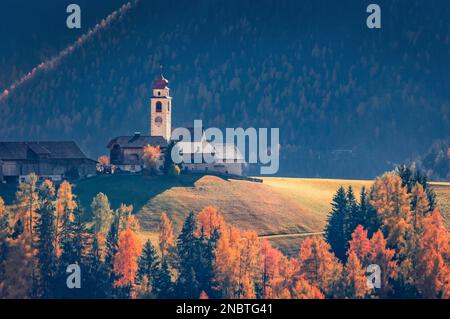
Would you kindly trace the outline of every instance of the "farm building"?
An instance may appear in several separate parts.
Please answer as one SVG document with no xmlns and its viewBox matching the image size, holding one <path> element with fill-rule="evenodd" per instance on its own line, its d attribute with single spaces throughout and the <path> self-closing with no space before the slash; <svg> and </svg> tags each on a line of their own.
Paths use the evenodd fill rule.
<svg viewBox="0 0 450 319">
<path fill-rule="evenodd" d="M 56 182 L 60 181 L 67 175 L 82 177 L 87 177 L 96 174 L 96 161 L 87 158 L 74 141 L 60 141 L 58 142 L 0 142 L 0 181 L 4 181 L 12 183 L 25 180 L 29 174 L 34 173 L 38 176 L 40 180 L 46 179 L 50 179 Z"/>
<path fill-rule="evenodd" d="M 148 145 L 155 146 L 160 146 L 161 152 L 163 154 L 167 146 L 166 140 L 160 136 L 144 136 L 137 132 L 132 136 L 123 136 L 117 137 L 110 141 L 107 146 L 110 151 L 110 162 L 122 171 L 133 172 L 139 172 L 144 168 L 143 153 L 144 147 Z M 162 154 L 158 166 L 159 167 L 163 165 L 163 156 Z"/>
</svg>

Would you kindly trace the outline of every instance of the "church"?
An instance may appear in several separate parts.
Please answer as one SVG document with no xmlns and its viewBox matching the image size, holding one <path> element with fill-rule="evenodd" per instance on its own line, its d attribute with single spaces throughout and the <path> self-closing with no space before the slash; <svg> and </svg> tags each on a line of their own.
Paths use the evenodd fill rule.
<svg viewBox="0 0 450 319">
<path fill-rule="evenodd" d="M 157 165 L 161 171 L 164 164 L 165 153 L 168 149 L 169 145 L 176 145 L 182 159 L 180 166 L 182 172 L 207 173 L 211 173 L 242 176 L 246 164 L 245 160 L 240 151 L 234 144 L 214 143 L 207 141 L 204 133 L 199 141 L 184 141 L 176 139 L 172 134 L 171 118 L 172 110 L 172 97 L 170 96 L 169 81 L 164 78 L 162 71 L 153 84 L 152 95 L 150 99 L 150 126 L 149 135 L 141 135 L 138 131 L 129 136 L 119 136 L 111 140 L 107 146 L 110 152 L 110 162 L 122 171 L 133 173 L 138 173 L 144 168 L 143 151 L 145 146 L 150 145 L 155 147 L 159 146 L 161 150 L 161 155 Z M 207 153 L 214 161 L 203 161 L 199 163 L 193 163 L 192 159 L 196 156 L 205 154 Z M 192 138 L 194 136 L 193 129 L 190 129 Z"/>
</svg>

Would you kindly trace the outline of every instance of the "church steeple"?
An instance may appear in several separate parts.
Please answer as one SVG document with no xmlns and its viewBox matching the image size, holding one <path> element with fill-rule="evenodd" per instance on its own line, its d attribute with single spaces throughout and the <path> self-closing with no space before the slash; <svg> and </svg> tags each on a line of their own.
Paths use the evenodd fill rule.
<svg viewBox="0 0 450 319">
<path fill-rule="evenodd" d="M 162 71 L 162 66 L 160 66 L 161 71 L 159 76 L 154 80 L 153 87 L 153 92 L 150 103 L 150 112 L 151 116 L 150 123 L 150 136 L 160 136 L 169 141 L 171 136 L 171 103 L 170 90 L 168 86 L 169 81 L 164 78 Z"/>
<path fill-rule="evenodd" d="M 164 66 L 160 65 L 160 74 L 158 78 L 156 80 L 155 78 L 153 89 L 160 89 L 158 90 L 164 89 L 168 89 L 168 85 L 169 81 L 168 80 L 164 78 L 163 73 L 163 67 Z"/>
</svg>

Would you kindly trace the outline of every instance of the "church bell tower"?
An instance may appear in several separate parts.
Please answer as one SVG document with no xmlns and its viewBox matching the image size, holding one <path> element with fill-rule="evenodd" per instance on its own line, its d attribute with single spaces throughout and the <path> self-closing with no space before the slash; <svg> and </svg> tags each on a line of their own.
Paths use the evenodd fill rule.
<svg viewBox="0 0 450 319">
<path fill-rule="evenodd" d="M 154 81 L 151 100 L 150 103 L 150 136 L 159 136 L 163 137 L 167 141 L 169 141 L 171 136 L 171 103 L 170 90 L 168 86 L 168 80 L 164 78 L 161 66 L 161 72 L 157 79 Z"/>
</svg>

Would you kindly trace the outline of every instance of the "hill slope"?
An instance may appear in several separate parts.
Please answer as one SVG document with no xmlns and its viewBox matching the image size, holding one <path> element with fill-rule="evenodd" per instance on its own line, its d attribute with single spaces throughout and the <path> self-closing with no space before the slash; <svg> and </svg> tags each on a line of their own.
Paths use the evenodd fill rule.
<svg viewBox="0 0 450 319">
<path fill-rule="evenodd" d="M 345 187 L 352 186 L 357 197 L 363 185 L 368 189 L 373 182 L 368 180 L 305 179 L 297 178 L 263 178 L 264 183 L 231 180 L 227 180 L 214 176 L 192 175 L 183 175 L 178 178 L 170 178 L 159 176 L 115 175 L 113 176 L 100 176 L 82 181 L 75 185 L 74 191 L 87 211 L 86 219 L 90 217 L 90 203 L 97 193 L 102 192 L 107 195 L 113 208 L 118 208 L 121 203 L 133 205 L 135 212 L 141 222 L 142 228 L 141 236 L 145 239 L 157 240 L 158 224 L 161 212 L 167 212 L 174 224 L 176 233 L 180 230 L 184 219 L 191 211 L 197 213 L 203 208 L 210 205 L 217 207 L 223 214 L 227 222 L 242 229 L 254 230 L 262 237 L 266 238 L 287 254 L 297 254 L 300 241 L 307 236 L 321 234 L 331 207 L 330 202 L 337 189 L 341 185 Z M 450 183 L 431 183 L 437 195 L 438 205 L 448 225 L 450 220 Z M 0 196 L 4 198 L 8 205 L 12 204 L 15 190 L 11 185 L 0 184 Z"/>
<path fill-rule="evenodd" d="M 227 180 L 214 176 L 208 176 L 194 175 L 182 176 L 178 179 L 170 179 L 163 177 L 153 177 L 130 175 L 103 176 L 81 182 L 74 188 L 83 205 L 88 208 L 93 196 L 99 192 L 104 192 L 111 200 L 113 207 L 118 207 L 119 203 L 133 204 L 142 225 L 143 231 L 155 231 L 158 225 L 161 212 L 167 212 L 173 221 L 175 228 L 179 230 L 185 217 L 192 211 L 197 212 L 207 206 L 215 206 L 223 213 L 226 221 L 241 228 L 255 230 L 260 234 L 271 234 L 309 232 L 320 231 L 324 225 L 324 214 L 318 214 L 311 208 L 283 194 L 283 191 L 265 184 L 243 181 Z"/>
<path fill-rule="evenodd" d="M 334 194 L 339 186 L 353 186 L 357 197 L 362 186 L 369 188 L 373 181 L 358 180 L 307 179 L 291 178 L 264 178 L 264 183 L 228 180 L 213 176 L 185 175 L 175 178 L 128 175 L 115 175 L 98 177 L 80 182 L 74 189 L 84 207 L 89 207 L 92 198 L 99 192 L 103 192 L 109 197 L 114 208 L 118 207 L 121 203 L 132 204 L 142 226 L 142 237 L 155 239 L 161 212 L 167 212 L 174 224 L 176 232 L 180 230 L 184 218 L 192 211 L 197 213 L 203 208 L 210 205 L 217 207 L 224 215 L 227 222 L 243 229 L 255 230 L 260 236 L 266 237 L 277 247 L 289 254 L 295 254 L 305 234 L 311 235 L 320 233 L 325 225 L 327 216 L 331 208 L 330 203 Z M 437 194 L 439 207 L 446 220 L 450 221 L 450 183 L 431 183 Z"/>
</svg>

